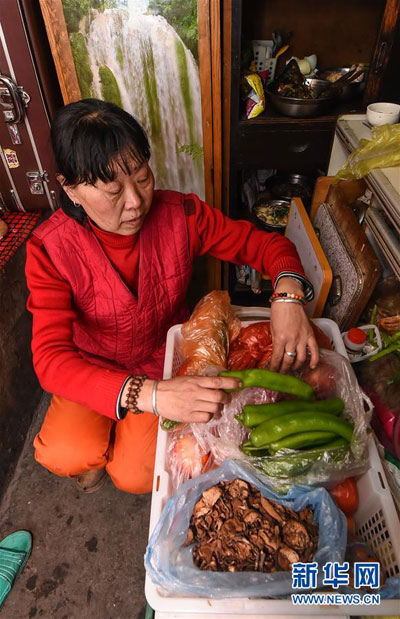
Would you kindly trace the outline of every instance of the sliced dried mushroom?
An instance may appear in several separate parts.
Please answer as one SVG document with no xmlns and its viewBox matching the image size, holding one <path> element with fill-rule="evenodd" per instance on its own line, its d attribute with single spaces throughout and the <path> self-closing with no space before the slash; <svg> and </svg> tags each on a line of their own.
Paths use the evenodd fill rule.
<svg viewBox="0 0 400 619">
<path fill-rule="evenodd" d="M 285 523 L 282 532 L 284 541 L 287 545 L 296 550 L 301 551 L 305 550 L 310 544 L 311 540 L 306 528 L 302 523 L 297 520 L 290 520 Z"/>
<path fill-rule="evenodd" d="M 282 522 L 283 518 L 282 517 L 277 511 L 269 500 L 264 498 L 265 497 L 261 497 L 261 505 L 265 512 L 273 518 L 278 522 Z"/>
<path fill-rule="evenodd" d="M 222 489 L 217 486 L 213 486 L 202 493 L 202 498 L 204 503 L 209 506 L 212 507 L 220 497 L 221 497 L 223 493 Z"/>
<path fill-rule="evenodd" d="M 292 564 L 298 562 L 300 559 L 299 555 L 291 548 L 283 544 L 282 544 L 278 550 L 276 555 L 277 559 L 277 564 L 283 571 L 287 571 L 291 569 Z"/>
<path fill-rule="evenodd" d="M 197 544 L 193 549 L 193 558 L 196 565 L 202 570 L 221 571 L 254 571 L 273 572 L 280 569 L 288 570 L 294 561 L 311 561 L 317 548 L 318 536 L 318 525 L 312 522 L 313 514 L 311 508 L 307 507 L 298 513 L 290 508 L 263 497 L 257 489 L 243 480 L 237 478 L 231 482 L 224 481 L 206 490 L 194 507 L 186 540 L 184 545 Z"/>
<path fill-rule="evenodd" d="M 249 495 L 249 485 L 246 481 L 239 479 L 235 479 L 227 488 L 228 494 L 232 497 L 247 498 Z"/>
<path fill-rule="evenodd" d="M 252 525 L 256 523 L 261 523 L 261 517 L 260 512 L 259 512 L 255 510 L 249 510 L 243 513 L 243 521 L 245 524 Z"/>
</svg>

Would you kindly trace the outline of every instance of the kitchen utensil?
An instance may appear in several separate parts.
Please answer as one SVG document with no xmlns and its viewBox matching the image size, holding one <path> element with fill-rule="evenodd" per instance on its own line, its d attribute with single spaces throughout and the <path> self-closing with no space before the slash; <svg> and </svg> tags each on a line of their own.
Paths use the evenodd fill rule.
<svg viewBox="0 0 400 619">
<path fill-rule="evenodd" d="M 313 224 L 322 247 L 325 253 L 333 273 L 333 282 L 324 311 L 324 316 L 332 318 L 343 331 L 356 324 L 372 293 L 381 273 L 381 267 L 379 261 L 369 243 L 364 230 L 359 224 L 355 215 L 345 199 L 341 188 L 337 186 L 332 186 L 329 191 L 325 202 L 320 205 L 313 220 Z"/>
<path fill-rule="evenodd" d="M 380 126 L 386 124 L 396 124 L 399 120 L 400 105 L 392 103 L 379 102 L 368 105 L 366 114 L 369 122 L 372 126 Z"/>
<path fill-rule="evenodd" d="M 269 178 L 266 182 L 266 190 L 270 192 L 271 196 L 275 199 L 282 199 L 290 202 L 293 197 L 300 197 L 306 206 L 309 206 L 313 192 L 313 183 L 312 179 L 304 175 L 295 173 L 287 173 L 285 174 L 278 174 Z"/>
<path fill-rule="evenodd" d="M 285 116 L 301 118 L 309 118 L 319 116 L 328 112 L 334 101 L 333 93 L 324 97 L 320 97 L 313 99 L 304 99 L 291 97 L 287 97 L 277 94 L 272 83 L 266 87 L 266 92 L 273 106 Z M 307 79 L 306 81 L 317 93 L 326 86 L 326 81 L 315 79 Z"/>
<path fill-rule="evenodd" d="M 312 73 L 313 72 L 314 72 L 317 66 L 317 56 L 314 54 L 313 54 L 309 56 L 305 56 L 304 59 L 308 61 L 310 65 Z"/>
<path fill-rule="evenodd" d="M 346 101 L 357 97 L 361 95 L 365 89 L 367 68 L 365 68 L 363 76 L 359 75 L 358 77 L 346 84 L 342 84 L 340 91 L 337 96 L 341 100 Z M 349 66 L 347 67 L 343 67 L 328 69 L 323 71 L 318 74 L 320 78 L 330 81 L 333 84 L 337 82 L 340 77 L 335 76 L 346 76 L 353 68 Z M 336 77 L 336 79 L 332 79 L 332 77 Z"/>
<path fill-rule="evenodd" d="M 275 57 L 276 59 L 284 53 L 289 49 L 289 45 L 287 44 L 283 46 L 276 52 Z"/>
<path fill-rule="evenodd" d="M 308 317 L 320 317 L 326 301 L 332 281 L 332 271 L 330 266 L 304 207 L 301 199 L 295 197 L 291 202 L 291 207 L 285 232 L 285 236 L 293 242 L 296 247 L 307 278 L 310 280 L 314 288 L 314 299 L 308 303 L 305 309 Z"/>
<path fill-rule="evenodd" d="M 357 67 L 355 67 L 334 82 L 329 82 L 325 89 L 321 93 L 322 96 L 327 96 L 332 95 L 338 98 L 340 98 L 343 91 L 349 84 L 354 82 L 357 79 L 363 74 L 365 73 L 365 69 L 357 70 Z"/>
<path fill-rule="evenodd" d="M 274 56 L 276 51 L 281 47 L 282 47 L 282 37 L 280 33 L 278 31 L 277 33 L 273 32 L 272 34 L 273 44 L 272 51 L 272 55 Z"/>
<path fill-rule="evenodd" d="M 272 50 L 274 42 L 271 40 L 252 40 L 253 53 L 257 71 L 262 71 L 269 68 L 268 63 L 272 62 L 271 61 Z"/>
</svg>

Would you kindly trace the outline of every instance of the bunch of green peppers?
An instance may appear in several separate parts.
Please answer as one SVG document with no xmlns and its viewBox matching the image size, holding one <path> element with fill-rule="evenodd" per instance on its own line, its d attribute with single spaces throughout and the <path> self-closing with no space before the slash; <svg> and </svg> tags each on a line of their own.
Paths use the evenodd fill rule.
<svg viewBox="0 0 400 619">
<path fill-rule="evenodd" d="M 290 394 L 297 399 L 258 405 L 246 405 L 236 419 L 250 431 L 249 439 L 240 446 L 245 455 L 256 458 L 258 465 L 267 474 L 276 477 L 285 477 L 303 472 L 316 460 L 328 450 L 333 452 L 339 449 L 348 449 L 351 441 L 354 429 L 352 424 L 338 417 L 344 409 L 344 403 L 339 397 L 323 400 L 315 400 L 311 386 L 295 377 L 264 370 L 263 369 L 225 372 L 220 375 L 238 378 L 242 383 L 242 387 L 255 386 Z M 270 457 L 284 449 L 295 450 L 296 453 L 289 454 L 274 460 Z"/>
</svg>

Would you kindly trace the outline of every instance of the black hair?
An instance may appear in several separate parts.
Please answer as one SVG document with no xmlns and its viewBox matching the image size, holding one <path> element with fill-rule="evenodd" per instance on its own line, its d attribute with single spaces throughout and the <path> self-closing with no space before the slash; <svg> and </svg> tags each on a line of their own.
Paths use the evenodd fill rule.
<svg viewBox="0 0 400 619">
<path fill-rule="evenodd" d="M 118 156 L 118 165 L 126 174 L 130 174 L 129 161 L 132 157 L 139 164 L 150 159 L 150 148 L 147 136 L 144 130 L 134 117 L 119 107 L 109 102 L 96 99 L 85 99 L 80 101 L 71 103 L 57 111 L 53 120 L 51 130 L 51 140 L 58 171 L 65 179 L 65 185 L 75 185 L 81 183 L 95 184 L 98 179 L 105 183 L 116 179 L 115 160 Z M 61 206 L 65 213 L 81 222 L 86 221 L 86 215 L 82 207 L 76 207 L 62 188 L 60 194 Z"/>
</svg>

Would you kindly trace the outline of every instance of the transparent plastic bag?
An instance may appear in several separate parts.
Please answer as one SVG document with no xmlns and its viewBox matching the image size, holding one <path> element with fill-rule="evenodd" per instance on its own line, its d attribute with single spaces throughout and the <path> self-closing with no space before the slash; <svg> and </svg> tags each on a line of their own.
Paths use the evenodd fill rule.
<svg viewBox="0 0 400 619">
<path fill-rule="evenodd" d="M 247 438 L 249 433 L 235 418 L 245 404 L 260 404 L 277 401 L 285 395 L 259 388 L 248 388 L 236 393 L 229 404 L 225 406 L 220 417 L 215 417 L 205 424 L 191 424 L 192 431 L 202 449 L 207 452 L 211 452 L 218 465 L 228 458 L 248 461 L 260 477 L 277 490 L 284 491 L 293 484 L 328 485 L 341 481 L 350 476 L 360 474 L 368 468 L 367 445 L 367 432 L 373 407 L 371 401 L 360 388 L 350 362 L 340 354 L 329 350 L 322 350 L 320 363 L 314 371 L 307 367 L 299 371 L 298 376 L 313 386 L 318 399 L 340 397 L 346 405 L 342 417 L 353 424 L 355 428 L 349 450 L 345 448 L 325 450 L 321 447 L 305 451 L 284 449 L 273 456 L 254 457 L 250 458 L 243 453 L 239 446 Z"/>
<path fill-rule="evenodd" d="M 323 350 L 321 354 L 321 363 L 315 371 L 305 370 L 298 375 L 318 388 L 319 398 L 340 397 L 346 405 L 341 417 L 354 424 L 354 431 L 349 448 L 342 448 L 330 450 L 318 447 L 304 451 L 283 449 L 274 455 L 248 459 L 252 465 L 272 487 L 283 492 L 293 484 L 324 485 L 328 486 L 341 481 L 348 477 L 361 474 L 368 468 L 368 429 L 373 407 L 372 402 L 360 388 L 350 362 L 343 356 L 333 351 Z M 318 378 L 318 371 L 322 377 Z"/>
<path fill-rule="evenodd" d="M 201 299 L 193 311 L 189 320 L 182 325 L 182 337 L 181 350 L 183 357 L 183 362 L 178 372 L 179 375 L 205 375 L 204 370 L 209 366 L 214 366 L 221 369 L 226 369 L 226 364 L 229 347 L 229 343 L 238 336 L 241 325 L 240 321 L 235 315 L 233 308 L 231 307 L 229 294 L 225 291 L 213 291 Z"/>
<path fill-rule="evenodd" d="M 185 425 L 182 429 L 178 429 L 170 433 L 168 438 L 167 457 L 166 461 L 168 470 L 171 476 L 173 488 L 176 489 L 188 480 L 199 475 L 209 468 L 212 460 L 208 450 L 202 448 L 193 433 L 189 425 Z"/>
<path fill-rule="evenodd" d="M 290 595 L 292 588 L 291 571 L 270 573 L 254 572 L 217 572 L 200 570 L 193 564 L 192 547 L 181 547 L 185 541 L 192 512 L 203 491 L 224 480 L 229 481 L 239 478 L 247 481 L 257 488 L 264 497 L 275 500 L 298 511 L 311 504 L 314 514 L 314 519 L 319 525 L 318 548 L 313 560 L 320 564 L 319 574 L 322 578 L 322 565 L 329 561 L 343 562 L 345 552 L 347 527 L 344 515 L 337 507 L 327 491 L 323 488 L 292 487 L 286 497 L 279 496 L 258 479 L 247 464 L 226 460 L 221 467 L 183 484 L 168 501 L 150 538 L 145 557 L 145 567 L 152 581 L 163 589 L 169 595 L 191 595 L 197 597 L 220 598 L 255 597 L 270 598 Z M 317 585 L 321 586 L 320 577 Z"/>
<path fill-rule="evenodd" d="M 227 359 L 230 343 L 238 336 L 241 326 L 240 320 L 236 316 L 230 302 L 229 292 L 214 290 L 202 298 L 195 307 L 189 319 L 182 326 L 181 354 L 183 358 L 182 363 L 177 372 L 178 376 L 187 375 L 218 376 L 220 371 L 227 369 Z M 164 430 L 169 431 L 182 426 L 182 423 L 163 418 L 161 426 Z"/>
<path fill-rule="evenodd" d="M 270 402 L 274 402 L 279 398 L 279 393 L 256 387 L 250 387 L 232 394 L 232 398 L 229 404 L 225 405 L 220 416 L 215 416 L 207 423 L 192 423 L 191 428 L 196 439 L 203 450 L 211 453 L 216 464 L 219 465 L 226 459 L 243 459 L 244 455 L 238 446 L 248 437 L 248 431 L 235 419 L 235 415 L 240 414 L 243 408 L 246 404 L 262 404 Z"/>
<path fill-rule="evenodd" d="M 400 165 L 400 124 L 389 125 L 385 125 L 372 128 L 371 133 L 371 140 L 361 139 L 357 148 L 349 156 L 344 166 L 338 172 L 333 180 L 333 185 L 342 180 L 355 179 L 359 179 L 365 176 L 373 169 L 391 167 Z"/>
</svg>

